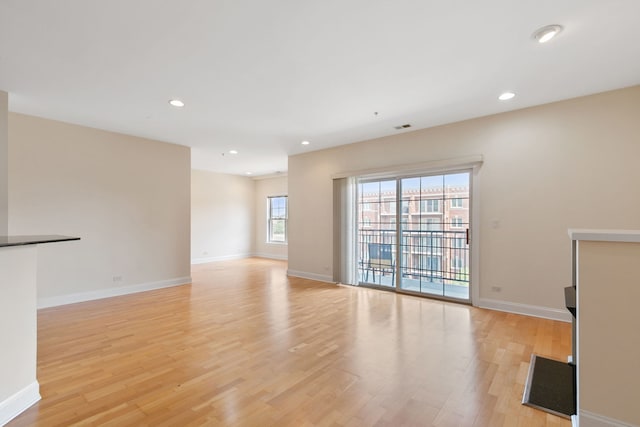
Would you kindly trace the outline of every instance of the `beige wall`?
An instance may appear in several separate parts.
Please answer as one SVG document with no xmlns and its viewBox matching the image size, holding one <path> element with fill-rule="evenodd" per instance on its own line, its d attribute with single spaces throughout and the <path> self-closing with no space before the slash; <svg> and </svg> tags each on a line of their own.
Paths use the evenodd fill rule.
<svg viewBox="0 0 640 427">
<path fill-rule="evenodd" d="M 249 256 L 253 253 L 254 233 L 254 181 L 247 177 L 196 170 L 192 170 L 191 177 L 192 209 L 191 218 L 192 223 L 191 254 L 191 263 L 207 262 Z"/>
<path fill-rule="evenodd" d="M 567 236 L 568 227 L 640 229 L 640 200 L 637 196 L 637 184 L 640 180 L 640 169 L 636 166 L 640 152 L 640 86 L 511 112 L 290 157 L 288 170 L 290 206 L 289 269 L 312 276 L 332 278 L 332 175 L 341 172 L 456 158 L 481 154 L 485 160 L 476 177 L 479 188 L 479 222 L 472 225 L 479 228 L 480 243 L 479 252 L 480 273 L 475 282 L 485 305 L 507 304 L 502 308 L 525 312 L 535 307 L 548 308 L 564 314 L 562 288 L 570 284 L 570 242 Z M 500 287 L 502 292 L 492 292 L 492 286 Z"/>
<path fill-rule="evenodd" d="M 8 235 L 8 93 L 0 90 L 0 235 Z"/>
<path fill-rule="evenodd" d="M 288 181 L 287 176 L 281 176 L 255 180 L 255 210 L 256 214 L 255 227 L 255 255 L 262 257 L 280 259 L 287 259 L 288 253 L 288 245 L 267 243 L 267 214 L 268 216 L 267 198 L 271 196 L 279 196 L 288 195 Z"/>
<path fill-rule="evenodd" d="M 34 245 L 27 246 L 7 247 L 0 248 L 0 317 L 2 350 L 0 352 L 0 426 L 40 398 L 36 375 L 36 336 L 37 330 L 36 307 L 36 264 L 38 247 Z"/>
<path fill-rule="evenodd" d="M 640 322 L 637 306 L 640 296 L 640 281 L 638 277 L 638 262 L 640 258 L 640 243 L 588 241 L 578 241 L 578 248 L 578 357 L 577 361 L 579 393 L 578 397 L 580 425 L 611 425 L 607 423 L 594 423 L 592 414 L 614 420 L 621 424 L 640 426 L 640 416 L 637 387 L 640 382 L 640 371 L 637 365 L 640 358 L 640 341 L 638 337 L 638 326 Z"/>
<path fill-rule="evenodd" d="M 190 242 L 190 148 L 23 115 L 10 113 L 9 118 L 9 230 L 11 234 L 62 234 L 82 237 L 80 241 L 41 246 L 39 250 L 38 277 L 38 299 L 41 306 L 52 305 L 118 294 L 122 289 L 139 290 L 190 282 L 189 248 Z"/>
</svg>

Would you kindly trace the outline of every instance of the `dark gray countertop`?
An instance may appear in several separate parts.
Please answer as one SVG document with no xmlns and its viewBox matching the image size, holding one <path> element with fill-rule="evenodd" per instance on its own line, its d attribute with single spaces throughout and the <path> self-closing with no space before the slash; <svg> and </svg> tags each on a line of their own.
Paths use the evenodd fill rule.
<svg viewBox="0 0 640 427">
<path fill-rule="evenodd" d="M 23 235 L 19 236 L 17 235 L 11 236 L 0 236 L 0 247 L 4 247 L 28 245 L 48 243 L 68 241 L 80 240 L 80 237 L 67 236 L 61 235 Z"/>
</svg>

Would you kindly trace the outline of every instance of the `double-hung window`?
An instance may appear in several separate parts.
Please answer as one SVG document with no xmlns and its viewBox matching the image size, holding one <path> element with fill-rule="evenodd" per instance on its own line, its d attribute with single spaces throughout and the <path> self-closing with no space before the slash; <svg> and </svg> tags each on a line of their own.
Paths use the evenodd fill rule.
<svg viewBox="0 0 640 427">
<path fill-rule="evenodd" d="M 288 200 L 287 196 L 275 196 L 273 197 L 268 197 L 268 232 L 267 241 L 270 243 L 287 243 L 287 230 L 288 208 Z"/>
</svg>

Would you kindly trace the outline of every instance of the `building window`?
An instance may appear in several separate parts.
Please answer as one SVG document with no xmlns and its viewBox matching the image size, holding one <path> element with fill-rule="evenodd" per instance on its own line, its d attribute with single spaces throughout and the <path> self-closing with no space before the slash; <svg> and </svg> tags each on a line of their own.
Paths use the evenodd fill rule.
<svg viewBox="0 0 640 427">
<path fill-rule="evenodd" d="M 463 199 L 459 198 L 455 198 L 457 199 L 451 199 L 451 208 L 463 208 Z"/>
<path fill-rule="evenodd" d="M 394 201 L 385 201 L 385 209 L 386 213 L 392 214 L 395 215 L 396 213 L 396 202 Z"/>
<path fill-rule="evenodd" d="M 440 200 L 438 199 L 428 199 L 426 200 L 421 200 L 421 208 L 422 212 L 432 213 L 436 212 L 440 212 Z"/>
<path fill-rule="evenodd" d="M 463 226 L 462 217 L 456 216 L 454 216 L 451 220 L 451 228 L 462 228 Z"/>
<path fill-rule="evenodd" d="M 421 224 L 420 223 L 421 230 L 426 231 L 441 231 L 442 229 L 442 225 L 440 221 L 434 218 L 423 218 Z"/>
<path fill-rule="evenodd" d="M 275 197 L 268 197 L 268 236 L 267 241 L 270 243 L 287 243 L 287 229 L 288 207 L 288 203 L 287 196 L 277 196 Z"/>
<path fill-rule="evenodd" d="M 466 247 L 466 243 L 465 238 L 452 238 L 451 240 L 453 249 L 462 249 Z"/>
</svg>

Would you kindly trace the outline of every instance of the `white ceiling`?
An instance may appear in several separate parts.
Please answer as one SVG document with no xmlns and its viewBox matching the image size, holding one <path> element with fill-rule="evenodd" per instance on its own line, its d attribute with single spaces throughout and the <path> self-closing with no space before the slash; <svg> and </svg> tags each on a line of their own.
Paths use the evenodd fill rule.
<svg viewBox="0 0 640 427">
<path fill-rule="evenodd" d="M 262 175 L 286 170 L 288 155 L 399 133 L 392 127 L 411 122 L 412 130 L 633 85 L 640 84 L 640 0 L 320 0 L 108 0 L 0 0 L 0 89 L 10 92 L 10 110 L 17 112 L 191 146 L 193 167 L 227 173 Z M 534 30 L 548 24 L 562 24 L 565 29 L 555 40 L 541 46 L 530 38 Z M 505 103 L 496 100 L 503 90 L 515 90 L 517 97 Z M 187 105 L 180 110 L 168 105 L 169 98 L 181 98 Z M 240 153 L 221 155 L 232 149 Z M 302 147 L 302 139 L 312 143 Z"/>
</svg>

